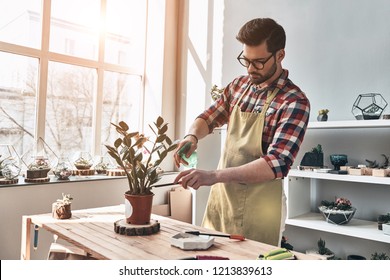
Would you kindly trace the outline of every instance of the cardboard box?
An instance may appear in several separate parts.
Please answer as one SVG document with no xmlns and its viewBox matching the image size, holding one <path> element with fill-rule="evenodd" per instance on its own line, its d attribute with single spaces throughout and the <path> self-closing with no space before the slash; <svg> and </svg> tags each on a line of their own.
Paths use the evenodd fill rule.
<svg viewBox="0 0 390 280">
<path fill-rule="evenodd" d="M 171 215 L 170 212 L 170 205 L 168 204 L 164 204 L 160 205 L 153 205 L 152 208 L 152 213 L 158 215 L 168 217 Z"/>
<path fill-rule="evenodd" d="M 386 177 L 390 176 L 390 169 L 373 169 L 372 172 L 372 176 L 382 177 Z"/>
<path fill-rule="evenodd" d="M 192 223 L 192 195 L 191 191 L 180 186 L 172 188 L 168 191 L 168 203 L 160 204 L 152 206 L 152 213 L 158 215 L 167 217 L 188 223 Z"/>
<path fill-rule="evenodd" d="M 173 188 L 170 192 L 169 197 L 170 208 L 171 218 L 181 221 L 189 223 L 192 223 L 192 195 L 191 191 L 180 186 L 180 187 Z"/>
</svg>

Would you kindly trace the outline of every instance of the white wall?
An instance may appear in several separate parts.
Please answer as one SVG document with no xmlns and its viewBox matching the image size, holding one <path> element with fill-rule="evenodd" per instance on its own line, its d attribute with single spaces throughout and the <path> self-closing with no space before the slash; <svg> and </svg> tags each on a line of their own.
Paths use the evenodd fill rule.
<svg viewBox="0 0 390 280">
<path fill-rule="evenodd" d="M 381 93 L 386 100 L 390 103 L 390 80 L 388 76 L 390 69 L 390 30 L 388 22 L 390 15 L 390 6 L 387 0 L 326 0 L 247 0 L 241 1 L 225 0 L 223 52 L 223 84 L 227 83 L 239 73 L 244 73 L 245 69 L 236 62 L 235 58 L 241 49 L 241 45 L 236 41 L 235 36 L 242 24 L 255 17 L 272 17 L 284 27 L 287 35 L 286 50 L 286 57 L 282 66 L 290 71 L 290 77 L 308 96 L 312 105 L 311 119 L 315 120 L 319 109 L 326 108 L 330 109 L 329 120 L 343 120 L 354 119 L 351 110 L 353 103 L 358 95 L 362 93 L 375 92 Z M 389 105 L 386 112 L 390 112 Z"/>
</svg>

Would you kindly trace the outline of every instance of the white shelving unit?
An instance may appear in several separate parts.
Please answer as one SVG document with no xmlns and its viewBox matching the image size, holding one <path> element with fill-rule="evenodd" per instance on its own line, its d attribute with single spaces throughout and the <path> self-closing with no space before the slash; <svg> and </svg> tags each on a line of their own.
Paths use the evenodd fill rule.
<svg viewBox="0 0 390 280">
<path fill-rule="evenodd" d="M 310 122 L 308 126 L 308 129 L 338 129 L 359 128 L 383 128 L 390 127 L 390 120 L 386 120 L 380 119 L 378 120 L 356 120 L 338 121 L 316 122 Z"/>
<path fill-rule="evenodd" d="M 388 185 L 390 194 L 390 177 L 358 176 L 325 173 L 321 173 L 313 171 L 304 171 L 291 169 L 288 176 L 284 181 L 284 188 L 287 198 L 287 216 L 286 225 L 337 234 L 349 237 L 353 237 L 390 244 L 390 235 L 386 235 L 377 228 L 377 222 L 364 220 L 353 218 L 348 224 L 339 226 L 325 222 L 324 218 L 319 212 L 315 203 L 318 199 L 317 194 L 318 187 L 322 187 L 321 180 L 344 182 L 351 182 L 359 184 L 378 185 Z M 337 133 L 342 133 L 342 129 L 360 129 L 385 128 L 390 128 L 390 120 L 366 120 L 362 121 L 346 121 L 316 122 L 310 123 L 308 127 L 308 134 L 313 129 L 332 129 L 337 130 Z"/>
</svg>

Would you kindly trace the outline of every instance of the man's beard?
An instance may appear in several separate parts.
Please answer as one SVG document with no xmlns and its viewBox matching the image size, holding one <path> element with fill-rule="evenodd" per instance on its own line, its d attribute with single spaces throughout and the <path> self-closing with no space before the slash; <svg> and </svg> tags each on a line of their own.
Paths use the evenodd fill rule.
<svg viewBox="0 0 390 280">
<path fill-rule="evenodd" d="M 263 83 L 269 79 L 276 73 L 277 69 L 277 67 L 276 63 L 274 63 L 268 72 L 263 75 L 260 74 L 256 72 L 252 72 L 248 73 L 252 82 L 257 85 Z"/>
</svg>

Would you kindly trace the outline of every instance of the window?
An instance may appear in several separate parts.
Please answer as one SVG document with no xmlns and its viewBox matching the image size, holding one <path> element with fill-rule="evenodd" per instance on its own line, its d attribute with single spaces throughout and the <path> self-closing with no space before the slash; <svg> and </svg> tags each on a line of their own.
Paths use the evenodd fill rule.
<svg viewBox="0 0 390 280">
<path fill-rule="evenodd" d="M 93 154 L 106 153 L 103 144 L 113 140 L 111 122 L 127 121 L 134 130 L 140 129 L 143 111 L 142 107 L 146 33 L 147 7 L 148 1 L 128 0 L 13 0 L 0 10 L 0 144 L 12 144 L 22 158 L 27 160 L 36 153 L 46 152 L 51 160 L 64 154 L 70 157 L 77 152 L 87 151 Z M 41 142 L 36 139 L 44 139 L 43 145 L 37 145 Z"/>
</svg>

